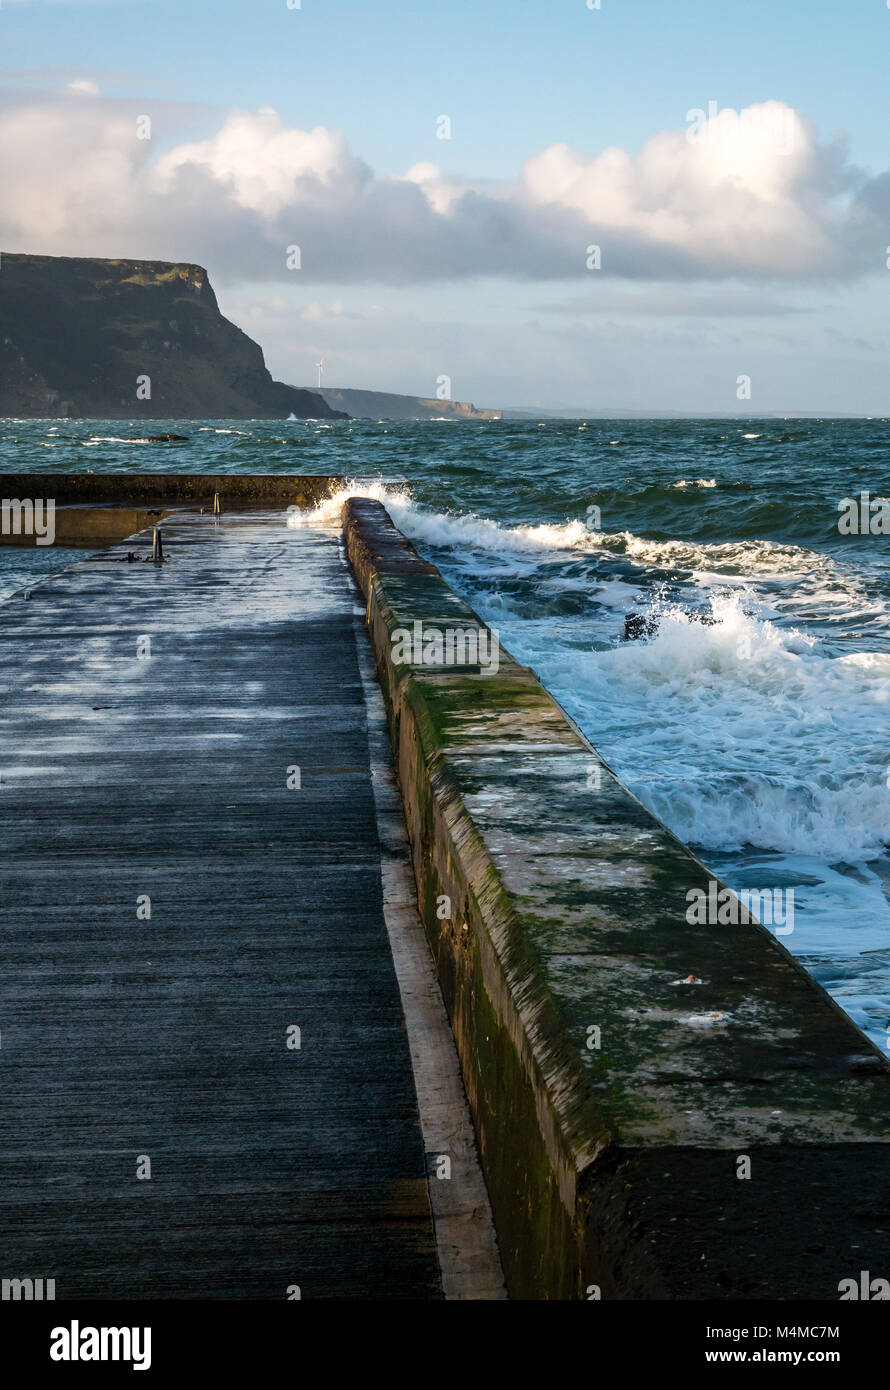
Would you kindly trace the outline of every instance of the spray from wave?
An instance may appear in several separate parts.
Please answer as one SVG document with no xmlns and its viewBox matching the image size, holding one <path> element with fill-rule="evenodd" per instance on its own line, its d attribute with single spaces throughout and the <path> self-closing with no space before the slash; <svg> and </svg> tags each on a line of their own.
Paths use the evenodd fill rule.
<svg viewBox="0 0 890 1390">
<path fill-rule="evenodd" d="M 291 525 L 337 524 L 347 496 L 379 499 L 414 543 L 434 550 L 437 561 L 458 588 L 472 587 L 472 600 L 518 658 L 532 664 L 635 793 L 685 841 L 723 852 L 749 845 L 784 854 L 865 860 L 881 855 L 890 839 L 890 742 L 882 734 L 890 709 L 890 655 L 865 652 L 829 658 L 818 640 L 797 628 L 776 625 L 759 599 L 755 582 L 811 577 L 840 603 L 850 599 L 832 559 L 800 547 L 759 540 L 717 544 L 651 540 L 628 533 L 600 533 L 579 519 L 511 527 L 471 512 L 450 515 L 419 506 L 406 486 L 353 480 L 310 513 L 292 517 Z M 682 567 L 699 586 L 713 622 L 705 626 L 651 591 L 645 611 L 658 620 L 655 635 L 638 642 L 617 642 L 614 610 L 628 607 L 629 585 L 602 578 L 551 576 L 547 565 L 560 554 L 600 561 L 612 557 L 639 567 Z M 541 617 L 542 602 L 557 589 L 562 596 L 574 586 L 590 596 L 590 610 L 558 625 Z M 494 560 L 523 562 L 509 571 L 517 583 L 505 600 Z M 743 583 L 735 593 L 726 585 L 728 576 Z"/>
<path fill-rule="evenodd" d="M 832 559 L 802 547 L 760 540 L 719 543 L 698 543 L 675 540 L 654 541 L 628 532 L 603 532 L 579 517 L 562 522 L 508 526 L 472 512 L 456 514 L 436 512 L 416 504 L 408 486 L 394 486 L 383 481 L 350 481 L 308 513 L 293 514 L 292 525 L 338 524 L 345 501 L 351 497 L 367 497 L 384 503 L 397 525 L 417 541 L 439 547 L 476 550 L 495 554 L 542 555 L 546 552 L 593 552 L 607 560 L 612 556 L 652 566 L 688 570 L 691 575 L 771 578 L 809 575 L 816 571 L 828 577 L 837 571 Z"/>
<path fill-rule="evenodd" d="M 887 725 L 890 708 L 890 654 L 862 653 L 828 659 L 817 640 L 793 629 L 785 630 L 747 611 L 738 595 L 712 598 L 713 625 L 705 626 L 676 610 L 663 613 L 654 637 L 600 651 L 535 652 L 544 679 L 561 693 L 577 718 L 645 803 L 685 841 L 724 851 L 748 845 L 796 855 L 865 860 L 881 855 L 890 840 Z"/>
</svg>

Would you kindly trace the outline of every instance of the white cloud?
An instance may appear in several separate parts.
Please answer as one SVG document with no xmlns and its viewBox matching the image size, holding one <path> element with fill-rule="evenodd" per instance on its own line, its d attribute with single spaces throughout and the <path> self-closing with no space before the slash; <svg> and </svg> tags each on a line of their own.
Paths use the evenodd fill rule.
<svg viewBox="0 0 890 1390">
<path fill-rule="evenodd" d="M 434 164 L 416 164 L 400 177 L 377 176 L 334 130 L 289 128 L 274 110 L 231 111 L 210 138 L 153 149 L 156 142 L 137 139 L 137 103 L 99 99 L 90 83 L 81 80 L 57 96 L 19 96 L 0 109 L 0 246 L 50 254 L 138 256 L 199 261 L 231 279 L 302 278 L 302 283 L 378 282 L 408 284 L 481 276 L 542 280 L 584 277 L 588 244 L 601 245 L 603 274 L 646 280 L 845 277 L 878 255 L 870 240 L 883 247 L 887 190 L 880 179 L 866 185 L 839 144 L 821 144 L 811 122 L 778 101 L 747 109 L 734 123 L 722 117 L 704 122 L 694 141 L 686 130 L 657 133 L 636 155 L 616 148 L 585 154 L 558 143 L 528 158 L 516 181 L 472 182 L 444 174 Z M 301 272 L 286 270 L 286 250 L 292 243 L 301 246 Z"/>
<path fill-rule="evenodd" d="M 153 174 L 158 191 L 170 192 L 177 174 L 205 173 L 228 192 L 236 206 L 254 211 L 269 221 L 288 208 L 335 193 L 340 198 L 357 195 L 371 174 L 362 163 L 351 156 L 343 136 L 319 126 L 309 132 L 286 128 L 274 110 L 266 107 L 255 114 L 239 111 L 232 113 L 214 139 L 180 146 L 161 158 Z"/>
<path fill-rule="evenodd" d="M 608 239 L 628 237 L 645 241 L 654 251 L 675 251 L 708 274 L 761 273 L 794 277 L 800 273 L 839 269 L 838 214 L 834 206 L 836 153 L 820 149 L 813 126 L 781 102 L 768 102 L 741 113 L 744 118 L 727 121 L 719 117 L 704 121 L 699 131 L 664 132 L 651 139 L 636 157 L 614 147 L 592 157 L 556 144 L 527 162 L 522 173 L 525 187 L 536 204 L 576 209 Z"/>
<path fill-rule="evenodd" d="M 78 79 L 67 84 L 65 90 L 76 95 L 93 96 L 100 96 L 100 87 L 94 82 L 87 79 Z"/>
</svg>

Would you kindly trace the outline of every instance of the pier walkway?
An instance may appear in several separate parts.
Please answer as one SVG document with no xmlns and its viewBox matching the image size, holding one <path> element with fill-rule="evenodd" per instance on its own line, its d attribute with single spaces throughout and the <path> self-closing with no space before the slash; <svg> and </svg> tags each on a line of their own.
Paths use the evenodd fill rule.
<svg viewBox="0 0 890 1390">
<path fill-rule="evenodd" d="M 166 564 L 126 563 L 126 553 L 149 554 L 151 532 L 83 561 L 3 606 L 0 630 L 0 899 L 4 941 L 0 999 L 0 1277 L 55 1280 L 55 1299 L 220 1298 L 224 1299 L 497 1297 L 477 1265 L 463 1293 L 448 1290 L 431 1207 L 429 1135 L 424 1138 L 400 990 L 387 932 L 383 886 L 394 852 L 381 843 L 361 650 L 364 628 L 337 534 L 285 527 L 281 511 L 212 518 L 184 512 L 164 522 Z M 455 1209 L 451 1226 L 471 1221 Z"/>
<path fill-rule="evenodd" d="M 503 1299 L 611 1301 L 811 1300 L 882 1297 L 890 1258 L 890 1064 L 763 924 L 690 916 L 689 902 L 731 892 L 631 794 L 557 703 L 371 499 L 348 500 L 341 525 L 321 526 L 311 504 L 340 486 L 326 476 L 110 475 L 0 476 L 0 497 L 39 499 L 51 485 L 62 544 L 94 545 L 148 527 L 0 605 L 0 1297 L 40 1295 L 64 1299 Z M 400 635 L 461 633 L 461 659 L 417 653 Z M 162 519 L 167 562 L 151 562 L 152 519 Z"/>
</svg>

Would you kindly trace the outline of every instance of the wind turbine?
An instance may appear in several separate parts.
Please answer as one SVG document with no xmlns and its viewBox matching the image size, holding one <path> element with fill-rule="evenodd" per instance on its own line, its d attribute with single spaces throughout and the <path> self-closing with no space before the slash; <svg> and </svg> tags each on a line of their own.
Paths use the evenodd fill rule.
<svg viewBox="0 0 890 1390">
<path fill-rule="evenodd" d="M 324 359 L 315 364 L 318 372 L 318 389 L 320 390 L 322 386 L 322 375 L 324 367 Z"/>
</svg>

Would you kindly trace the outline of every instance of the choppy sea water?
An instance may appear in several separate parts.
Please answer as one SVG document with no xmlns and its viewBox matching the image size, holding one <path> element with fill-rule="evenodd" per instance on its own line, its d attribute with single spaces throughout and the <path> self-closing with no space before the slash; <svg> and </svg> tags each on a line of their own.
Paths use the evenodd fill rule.
<svg viewBox="0 0 890 1390">
<path fill-rule="evenodd" d="M 890 534 L 840 534 L 838 503 L 849 496 L 890 497 L 890 420 L 727 420 L 720 421 L 452 422 L 152 422 L 151 431 L 190 435 L 182 446 L 130 443 L 145 426 L 115 422 L 0 422 L 0 470 L 9 471 L 338 472 L 354 481 L 316 519 L 333 521 L 349 491 L 381 498 L 398 524 L 493 627 L 516 657 L 533 667 L 631 789 L 735 889 L 794 888 L 794 932 L 781 938 L 879 1046 L 887 1049 L 890 1007 Z M 0 598 L 68 557 L 50 552 L 0 551 Z M 659 614 L 658 632 L 643 641 L 621 641 L 626 613 Z"/>
</svg>

